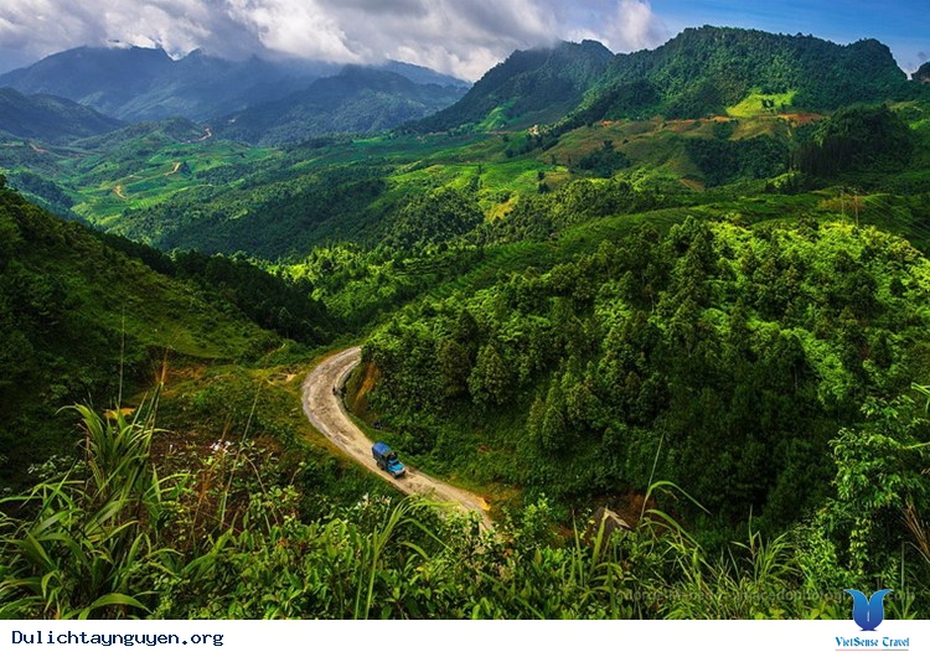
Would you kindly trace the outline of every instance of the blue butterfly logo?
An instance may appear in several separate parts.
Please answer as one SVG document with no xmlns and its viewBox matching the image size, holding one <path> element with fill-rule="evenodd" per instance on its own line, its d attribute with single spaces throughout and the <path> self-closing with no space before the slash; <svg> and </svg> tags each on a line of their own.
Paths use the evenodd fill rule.
<svg viewBox="0 0 930 657">
<path fill-rule="evenodd" d="M 880 590 L 876 592 L 869 598 L 859 590 L 847 589 L 844 591 L 853 597 L 853 609 L 852 616 L 855 623 L 864 631 L 874 631 L 883 620 L 884 613 L 883 602 L 884 597 L 893 590 L 887 589 Z"/>
</svg>

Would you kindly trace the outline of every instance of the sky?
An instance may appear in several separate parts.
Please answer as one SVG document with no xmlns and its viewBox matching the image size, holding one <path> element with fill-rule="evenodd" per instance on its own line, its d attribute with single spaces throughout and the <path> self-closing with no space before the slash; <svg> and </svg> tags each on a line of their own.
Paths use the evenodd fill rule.
<svg viewBox="0 0 930 657">
<path fill-rule="evenodd" d="M 415 63 L 473 81 L 516 49 L 545 45 L 561 40 L 597 39 L 616 53 L 657 47 L 687 27 L 707 25 L 743 27 L 790 34 L 812 34 L 841 44 L 872 37 L 888 44 L 902 69 L 911 72 L 930 57 L 930 31 L 927 24 L 927 0 L 864 1 L 732 0 L 122 0 L 2 0 L 0 7 L 0 72 L 27 65 L 47 55 L 82 45 L 162 47 L 175 58 L 199 48 L 212 55 L 231 58 L 296 56 L 337 62 L 370 63 L 391 59 Z"/>
</svg>

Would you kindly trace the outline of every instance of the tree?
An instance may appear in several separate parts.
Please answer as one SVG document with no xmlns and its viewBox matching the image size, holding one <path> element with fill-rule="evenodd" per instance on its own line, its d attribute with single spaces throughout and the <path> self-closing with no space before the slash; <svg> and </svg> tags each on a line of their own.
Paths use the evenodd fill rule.
<svg viewBox="0 0 930 657">
<path fill-rule="evenodd" d="M 510 373 L 496 346 L 492 342 L 480 350 L 475 367 L 468 379 L 468 385 L 470 393 L 475 401 L 482 404 L 503 404 L 506 399 L 510 384 Z"/>
</svg>

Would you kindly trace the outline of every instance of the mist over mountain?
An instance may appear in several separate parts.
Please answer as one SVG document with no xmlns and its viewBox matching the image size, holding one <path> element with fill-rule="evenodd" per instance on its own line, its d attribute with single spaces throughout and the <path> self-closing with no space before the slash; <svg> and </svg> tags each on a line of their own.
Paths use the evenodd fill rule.
<svg viewBox="0 0 930 657">
<path fill-rule="evenodd" d="M 418 84 L 397 73 L 350 65 L 338 75 L 317 80 L 305 89 L 291 94 L 279 100 L 250 107 L 217 123 L 216 130 L 220 137 L 262 144 L 274 144 L 302 141 L 313 137 L 338 133 L 371 134 L 392 128 L 408 121 L 419 119 L 451 105 L 465 94 L 466 87 L 459 85 Z M 435 76 L 427 74 L 418 76 L 425 80 Z"/>
<path fill-rule="evenodd" d="M 255 58 L 237 62 L 209 56 L 197 50 L 180 60 L 174 60 L 162 50 L 141 48 L 115 49 L 83 47 L 52 55 L 30 66 L 0 76 L 0 85 L 12 87 L 24 93 L 49 93 L 75 101 L 125 121 L 146 121 L 181 115 L 194 120 L 202 120 L 275 97 L 282 97 L 322 76 L 337 73 L 339 66 L 321 62 L 270 62 Z"/>
<path fill-rule="evenodd" d="M 503 62 L 487 72 L 457 104 L 418 124 L 417 129 L 428 131 L 448 130 L 464 124 L 479 124 L 487 121 L 488 128 L 511 123 L 518 118 L 520 123 L 544 122 L 557 119 L 578 104 L 586 93 L 604 74 L 613 55 L 602 43 L 586 41 L 580 44 L 564 42 L 553 47 L 515 52 Z"/>
<path fill-rule="evenodd" d="M 195 51 L 175 61 L 164 50 L 141 48 L 101 48 L 81 47 L 52 55 L 30 66 L 0 75 L 0 86 L 11 87 L 25 94 L 50 94 L 66 98 L 127 122 L 157 120 L 178 115 L 196 121 L 205 121 L 265 103 L 276 101 L 308 88 L 315 80 L 339 74 L 344 66 L 328 62 L 296 59 L 271 61 L 254 57 L 240 61 L 226 60 Z M 432 83 L 455 88 L 467 87 L 467 83 L 422 67 L 390 61 L 382 68 L 420 84 Z"/>
</svg>

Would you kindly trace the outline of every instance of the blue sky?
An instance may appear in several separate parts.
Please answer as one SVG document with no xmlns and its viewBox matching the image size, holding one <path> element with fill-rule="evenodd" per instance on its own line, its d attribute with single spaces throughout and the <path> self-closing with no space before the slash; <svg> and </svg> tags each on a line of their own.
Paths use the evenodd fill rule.
<svg viewBox="0 0 930 657">
<path fill-rule="evenodd" d="M 55 52 L 82 45 L 100 46 L 116 44 L 163 48 L 175 57 L 199 48 L 221 57 L 290 56 L 359 63 L 393 59 L 417 63 L 473 81 L 514 50 L 564 40 L 597 39 L 617 53 L 656 47 L 688 26 L 710 25 L 744 27 L 789 34 L 812 34 L 841 44 L 872 36 L 889 45 L 901 68 L 911 72 L 930 57 L 930 28 L 927 24 L 927 0 L 898 0 L 884 3 L 847 0 L 816 3 L 787 0 L 764 2 L 757 0 L 457 0 L 106 0 L 0 0 L 0 72 L 25 65 Z"/>
<path fill-rule="evenodd" d="M 761 29 L 766 31 L 791 34 L 810 34 L 839 43 L 848 43 L 864 38 L 875 38 L 890 46 L 901 68 L 911 71 L 930 58 L 930 4 L 925 0 L 897 0 L 885 2 L 868 2 L 861 0 L 830 0 L 826 2 L 803 2 L 796 0 L 782 0 L 777 2 L 685 0 L 653 0 L 651 8 L 673 33 L 685 27 L 707 24 Z"/>
</svg>

